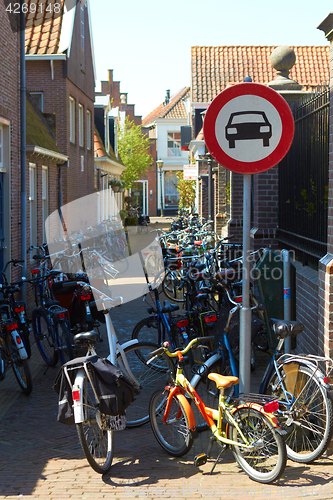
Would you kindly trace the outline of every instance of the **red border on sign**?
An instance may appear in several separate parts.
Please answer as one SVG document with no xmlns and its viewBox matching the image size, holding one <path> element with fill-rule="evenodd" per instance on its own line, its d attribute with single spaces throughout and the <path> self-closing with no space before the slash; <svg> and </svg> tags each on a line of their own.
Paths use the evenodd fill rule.
<svg viewBox="0 0 333 500">
<path fill-rule="evenodd" d="M 284 98 L 277 92 L 271 88 L 261 84 L 249 82 L 247 83 L 241 83 L 227 88 L 219 94 L 210 104 L 206 112 L 203 125 L 203 131 L 205 143 L 209 151 L 215 160 L 224 167 L 234 172 L 244 174 L 253 174 L 263 172 L 273 167 L 279 163 L 287 153 L 292 143 L 294 135 L 294 121 L 292 113 L 289 106 Z M 282 124 L 282 132 L 280 140 L 274 151 L 266 157 L 260 160 L 253 162 L 243 162 L 230 157 L 220 146 L 216 138 L 215 131 L 215 126 L 216 120 L 222 108 L 231 100 L 242 95 L 255 95 L 263 98 L 270 102 L 275 108 L 280 116 Z"/>
</svg>

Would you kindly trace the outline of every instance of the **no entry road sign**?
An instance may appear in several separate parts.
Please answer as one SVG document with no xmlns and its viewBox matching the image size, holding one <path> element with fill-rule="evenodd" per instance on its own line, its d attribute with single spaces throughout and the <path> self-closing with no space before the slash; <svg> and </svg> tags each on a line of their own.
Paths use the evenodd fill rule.
<svg viewBox="0 0 333 500">
<path fill-rule="evenodd" d="M 279 163 L 289 150 L 294 136 L 294 120 L 289 106 L 283 97 L 273 89 L 264 85 L 255 83 L 242 83 L 227 88 L 214 99 L 208 108 L 204 119 L 203 130 L 205 143 L 212 156 L 219 164 L 232 171 L 244 174 L 252 174 L 266 171 Z"/>
</svg>

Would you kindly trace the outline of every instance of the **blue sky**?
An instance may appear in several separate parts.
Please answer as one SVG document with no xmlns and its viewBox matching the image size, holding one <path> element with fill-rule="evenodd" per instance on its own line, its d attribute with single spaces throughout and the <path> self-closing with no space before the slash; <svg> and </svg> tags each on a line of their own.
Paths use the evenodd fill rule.
<svg viewBox="0 0 333 500">
<path fill-rule="evenodd" d="M 171 95 L 185 86 L 190 86 L 190 64 L 191 46 L 196 45 L 324 45 L 328 44 L 323 32 L 316 28 L 333 9 L 332 0 L 320 0 L 316 2 L 308 0 L 280 0 L 276 2 L 265 0 L 208 0 L 204 2 L 200 0 L 125 0 L 120 1 L 106 0 L 90 0 L 90 4 L 97 79 L 96 90 L 100 90 L 100 80 L 107 80 L 107 69 L 114 69 L 114 80 L 121 81 L 120 92 L 128 92 L 128 104 L 135 104 L 136 114 L 144 117 L 164 100 L 166 89 L 171 89 Z"/>
</svg>

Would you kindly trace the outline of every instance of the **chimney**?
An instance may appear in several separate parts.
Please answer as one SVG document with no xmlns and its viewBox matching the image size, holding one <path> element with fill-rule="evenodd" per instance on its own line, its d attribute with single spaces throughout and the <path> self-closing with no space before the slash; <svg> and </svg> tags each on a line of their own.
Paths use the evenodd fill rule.
<svg viewBox="0 0 333 500">
<path fill-rule="evenodd" d="M 170 100 L 170 90 L 166 90 L 165 105 L 169 104 Z"/>
</svg>

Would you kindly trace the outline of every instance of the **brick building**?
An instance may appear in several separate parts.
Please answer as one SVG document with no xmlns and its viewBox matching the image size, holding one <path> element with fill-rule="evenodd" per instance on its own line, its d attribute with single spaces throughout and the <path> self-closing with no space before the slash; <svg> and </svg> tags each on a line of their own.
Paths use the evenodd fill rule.
<svg viewBox="0 0 333 500">
<path fill-rule="evenodd" d="M 63 156 L 68 158 L 58 170 L 57 175 L 49 176 L 47 190 L 51 198 L 51 193 L 57 193 L 57 199 L 61 205 L 94 192 L 94 94 L 95 80 L 92 42 L 90 29 L 89 0 L 81 0 L 68 5 L 62 0 L 55 4 L 52 11 L 45 10 L 45 2 L 38 0 L 35 9 L 30 8 L 33 2 L 29 0 L 26 18 L 25 43 L 26 57 L 26 88 L 39 107 L 41 112 L 52 117 L 52 124 L 57 148 Z M 43 194 L 38 183 L 36 194 L 37 204 L 42 203 Z M 37 238 L 39 242 L 43 234 L 39 232 Z"/>
<path fill-rule="evenodd" d="M 21 190 L 20 179 L 20 64 L 20 41 L 19 16 L 5 11 L 5 3 L 0 1 L 1 50 L 0 67 L 0 78 L 1 82 L 0 91 L 0 269 L 11 257 L 20 258 L 20 194 Z"/>
</svg>

